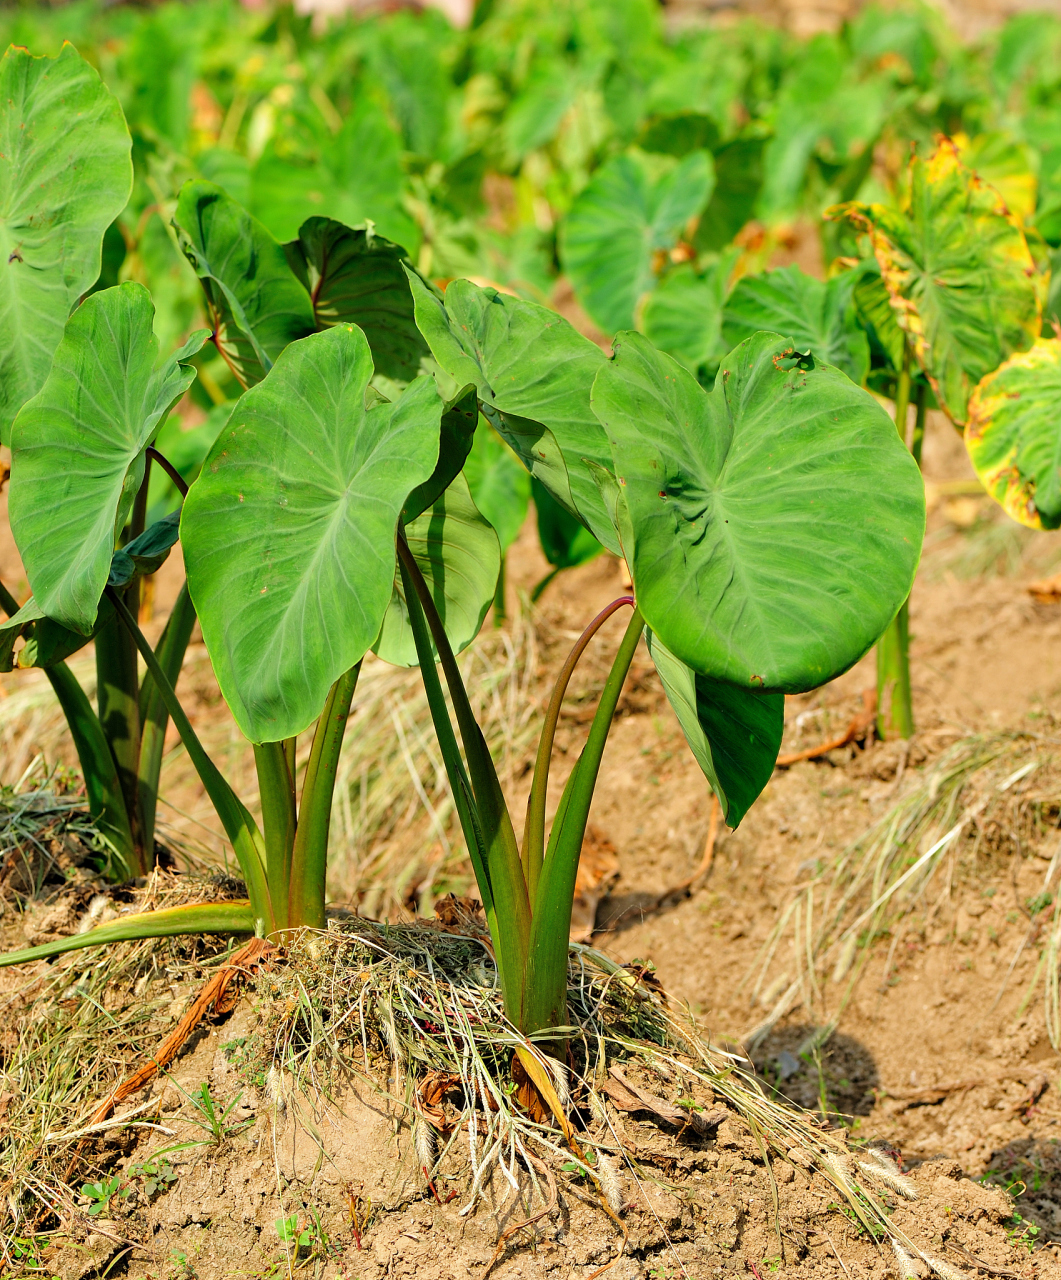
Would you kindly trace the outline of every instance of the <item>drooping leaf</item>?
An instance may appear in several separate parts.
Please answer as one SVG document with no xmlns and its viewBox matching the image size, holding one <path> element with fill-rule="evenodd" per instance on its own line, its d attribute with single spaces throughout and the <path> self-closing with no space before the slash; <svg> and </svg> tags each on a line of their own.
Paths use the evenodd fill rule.
<svg viewBox="0 0 1061 1280">
<path fill-rule="evenodd" d="M 882 362 L 897 373 L 902 368 L 906 338 L 897 321 L 897 315 L 875 259 L 869 259 L 857 269 L 859 276 L 851 292 L 856 312 L 870 342 L 871 360 L 876 368 Z"/>
<path fill-rule="evenodd" d="M 1041 301 L 1035 263 L 1020 228 L 996 192 L 963 167 L 953 142 L 944 138 L 930 160 L 912 159 L 910 200 L 907 209 L 899 213 L 880 205 L 847 205 L 844 210 L 855 225 L 869 235 L 900 326 L 906 333 L 944 411 L 959 426 L 965 423 L 968 397 L 976 383 L 1015 352 L 1027 349 L 1039 334 Z"/>
<path fill-rule="evenodd" d="M 485 420 L 480 421 L 463 471 L 476 506 L 496 532 L 503 554 L 513 542 L 521 530 L 528 511 L 531 489 L 531 476 L 508 446 Z"/>
<path fill-rule="evenodd" d="M 154 308 L 143 285 L 128 283 L 91 295 L 71 316 L 42 390 L 19 412 L 12 429 L 12 472 L 9 505 L 10 522 L 37 603 L 48 617 L 87 636 L 95 626 L 98 604 L 107 580 L 117 537 L 126 521 L 144 473 L 145 453 L 166 414 L 194 381 L 195 368 L 182 362 L 201 348 L 208 335 L 200 330 L 176 356 L 160 361 L 152 324 Z"/>
<path fill-rule="evenodd" d="M 711 116 L 697 110 L 653 114 L 643 125 L 637 139 L 637 146 L 644 151 L 670 155 L 680 158 L 694 151 L 714 151 L 720 140 L 718 126 Z"/>
<path fill-rule="evenodd" d="M 494 596 L 500 565 L 500 549 L 494 529 L 475 507 L 465 478 L 459 475 L 433 505 L 404 527 L 404 536 L 424 576 L 454 652 L 461 652 L 478 634 Z M 373 647 L 378 656 L 395 666 L 416 666 L 418 661 L 401 580 L 398 576 L 378 640 Z"/>
<path fill-rule="evenodd" d="M 421 358 L 429 351 L 415 324 L 412 299 L 405 270 L 412 267 L 404 249 L 366 229 L 354 230 L 329 218 L 312 217 L 301 225 L 297 239 L 284 246 L 293 269 L 309 294 L 318 331 L 340 323 L 357 323 L 368 339 L 377 372 L 394 379 L 409 380 L 417 374 Z"/>
<path fill-rule="evenodd" d="M 587 562 L 603 551 L 602 545 L 583 524 L 568 513 L 539 481 L 532 479 L 532 487 L 540 545 L 548 562 L 556 569 L 572 568 Z"/>
<path fill-rule="evenodd" d="M 0 622 L 0 671 L 9 672 L 15 669 L 46 668 L 64 660 L 87 645 L 92 637 L 68 629 L 46 617 L 32 595 L 16 614 Z M 110 619 L 114 609 L 105 597 L 100 603 L 99 614 L 94 634 Z M 20 637 L 24 640 L 23 646 L 16 652 L 15 647 Z"/>
<path fill-rule="evenodd" d="M 612 464 L 607 438 L 589 404 L 593 377 L 606 361 L 602 351 L 553 311 L 490 288 L 480 288 L 465 280 L 454 280 L 447 289 L 444 303 L 416 277 L 410 277 L 417 323 L 439 365 L 460 384 L 474 382 L 489 421 L 558 502 L 580 518 L 601 543 L 613 551 L 619 550 L 617 538 L 588 463 Z"/>
<path fill-rule="evenodd" d="M 118 102 L 71 44 L 65 43 L 56 59 L 32 57 L 28 50 L 12 46 L 0 61 L 0 441 L 8 444 L 11 421 L 22 405 L 41 388 L 71 310 L 99 276 L 103 235 L 127 202 L 132 185 L 131 140 Z"/>
<path fill-rule="evenodd" d="M 333 682 L 359 660 L 378 637 L 394 584 L 396 527 L 409 492 L 430 477 L 438 457 L 441 402 L 432 379 L 416 378 L 396 401 L 365 407 L 365 393 L 374 368 L 366 338 L 356 326 L 340 325 L 292 344 L 281 355 L 269 376 L 240 399 L 184 504 L 181 532 L 189 585 L 220 687 L 241 729 L 253 742 L 272 741 L 296 735 L 319 715 Z"/>
<path fill-rule="evenodd" d="M 797 351 L 812 351 L 817 361 L 837 366 L 856 383 L 863 383 L 869 368 L 868 342 L 855 314 L 851 299 L 852 273 L 846 272 L 825 282 L 812 277 L 795 265 L 756 276 L 747 276 L 740 280 L 726 302 L 723 315 L 722 336 L 728 350 L 758 331 L 771 331 L 791 338 Z"/>
<path fill-rule="evenodd" d="M 313 332 L 315 327 L 310 298 L 290 268 L 282 246 L 260 224 L 217 185 L 202 181 L 187 182 L 180 191 L 174 223 L 184 252 L 203 285 L 216 347 L 243 388 L 259 383 L 288 344 Z"/>
<path fill-rule="evenodd" d="M 113 554 L 108 585 L 116 587 L 125 587 L 136 578 L 156 572 L 166 560 L 179 538 L 179 512 L 174 512 L 153 523 L 138 536 Z"/>
<path fill-rule="evenodd" d="M 403 506 L 401 517 L 402 524 L 406 525 L 434 505 L 461 472 L 471 449 L 479 414 L 475 387 L 470 384 L 458 391 L 457 395 L 445 406 L 441 415 L 438 459 L 430 477 L 410 492 Z"/>
<path fill-rule="evenodd" d="M 604 164 L 575 201 L 560 231 L 561 263 L 588 314 L 607 334 L 633 326 L 638 301 L 653 286 L 653 254 L 674 247 L 686 223 L 704 208 L 715 184 L 711 154 L 696 150 L 677 163 L 631 153 L 619 155 Z"/>
<path fill-rule="evenodd" d="M 695 673 L 668 650 L 648 627 L 645 639 L 669 700 L 690 748 L 721 804 L 723 820 L 734 829 L 770 780 L 784 731 L 784 695 L 754 692 Z"/>
<path fill-rule="evenodd" d="M 968 419 L 964 434 L 969 455 L 985 488 L 1012 518 L 1029 527 L 1039 529 L 1061 528 L 1061 340 L 1040 338 L 1030 350 L 1016 355 L 983 379 L 970 396 Z"/>
<path fill-rule="evenodd" d="M 731 251 L 702 273 L 691 264 L 684 264 L 668 274 L 646 300 L 642 315 L 642 324 L 646 334 L 655 346 L 682 361 L 694 370 L 721 357 L 729 348 L 722 345 L 723 306 L 726 298 L 728 279 L 737 253 Z"/>
<path fill-rule="evenodd" d="M 759 333 L 725 356 L 710 395 L 685 369 L 635 334 L 622 335 L 615 359 L 596 376 L 592 402 L 612 441 L 616 490 L 629 518 L 624 543 L 638 602 L 648 624 L 675 656 L 698 673 L 747 688 L 791 692 L 817 687 L 857 662 L 881 634 L 910 590 L 924 532 L 924 489 L 918 468 L 876 400 L 836 370 L 800 356 L 777 335 Z"/>
<path fill-rule="evenodd" d="M 148 938 L 216 933 L 229 934 L 254 933 L 257 923 L 250 902 L 237 900 L 217 903 L 190 904 L 123 916 L 82 933 L 72 934 L 38 946 L 0 954 L 0 967 L 31 962 L 88 947 Z"/>
</svg>

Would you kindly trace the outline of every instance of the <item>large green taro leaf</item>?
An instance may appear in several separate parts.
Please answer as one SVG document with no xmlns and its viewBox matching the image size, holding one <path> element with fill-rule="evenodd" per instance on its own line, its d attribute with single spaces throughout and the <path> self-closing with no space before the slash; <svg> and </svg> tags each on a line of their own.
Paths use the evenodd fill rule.
<svg viewBox="0 0 1061 1280">
<path fill-rule="evenodd" d="M 674 247 L 686 223 L 700 213 L 710 197 L 715 181 L 711 153 L 697 150 L 676 164 L 634 153 L 619 155 L 605 163 L 574 202 L 560 232 L 561 260 L 579 298 L 593 320 L 608 334 L 633 327 L 637 303 L 654 283 L 653 254 Z"/>
<path fill-rule="evenodd" d="M 201 348 L 208 335 L 201 330 L 174 356 L 159 362 L 150 295 L 141 284 L 128 283 L 91 295 L 70 317 L 44 386 L 19 412 L 12 427 L 12 472 L 9 504 L 10 523 L 37 603 L 48 617 L 87 636 L 94 628 L 99 600 L 108 579 L 117 536 L 126 522 L 145 470 L 145 453 L 168 412 L 195 379 L 195 368 L 182 362 Z"/>
<path fill-rule="evenodd" d="M 727 351 L 758 331 L 771 331 L 791 337 L 798 352 L 811 351 L 817 361 L 837 366 L 856 383 L 863 384 L 869 369 L 869 349 L 866 336 L 859 323 L 851 301 L 852 273 L 835 276 L 826 282 L 807 275 L 796 265 L 740 279 L 727 301 L 723 315 L 722 334 Z"/>
<path fill-rule="evenodd" d="M 784 727 L 784 695 L 755 692 L 698 674 L 674 656 L 648 627 L 645 639 L 669 700 L 696 759 L 720 802 L 723 818 L 734 829 L 770 780 L 782 739 Z"/>
<path fill-rule="evenodd" d="M 706 393 L 686 370 L 634 333 L 617 340 L 615 359 L 596 376 L 592 402 L 612 441 L 617 492 L 625 509 L 624 541 L 639 606 L 652 629 L 676 657 L 700 674 L 747 688 L 791 692 L 813 689 L 852 666 L 878 638 L 909 593 L 919 556 L 925 521 L 924 489 L 918 468 L 878 402 L 837 370 L 797 356 L 788 340 L 760 332 L 724 357 L 712 393 Z"/>
<path fill-rule="evenodd" d="M 318 331 L 340 323 L 354 323 L 363 330 L 369 342 L 376 370 L 391 379 L 411 380 L 418 372 L 421 358 L 429 351 L 415 324 L 412 298 L 404 268 L 412 268 L 404 249 L 364 228 L 355 230 L 328 218 L 312 217 L 301 225 L 298 238 L 285 247 L 292 268 L 310 295 Z"/>
<path fill-rule="evenodd" d="M 611 456 L 607 438 L 589 403 L 593 378 L 607 360 L 597 346 L 577 333 L 562 317 L 543 307 L 461 279 L 450 282 L 444 302 L 417 277 L 410 275 L 417 324 L 441 367 L 460 384 L 474 382 L 488 419 L 536 478 L 610 550 L 618 552 L 618 539 L 587 462 L 610 466 Z"/>
<path fill-rule="evenodd" d="M 183 251 L 202 282 L 216 347 L 243 388 L 261 381 L 285 347 L 316 329 L 310 298 L 292 271 L 283 248 L 261 224 L 214 183 L 193 180 L 181 188 L 174 221 Z"/>
<path fill-rule="evenodd" d="M 104 231 L 125 206 L 132 186 L 131 141 L 119 104 L 101 82 L 98 74 L 67 42 L 55 59 L 32 57 L 27 50 L 12 46 L 0 62 L 0 440 L 7 444 L 10 425 L 18 409 L 42 386 L 71 309 L 99 276 Z"/>
<path fill-rule="evenodd" d="M 531 488 L 531 477 L 508 446 L 485 420 L 480 419 L 464 469 L 464 474 L 477 507 L 496 532 L 503 553 L 519 535 L 528 511 Z"/>
<path fill-rule="evenodd" d="M 1061 526 L 1061 341 L 1041 338 L 1029 351 L 1017 354 L 984 378 L 971 394 L 964 436 L 969 455 L 985 488 L 1013 519 L 1034 529 L 1055 529 Z"/>
<path fill-rule="evenodd" d="M 426 581 L 454 652 L 462 651 L 477 636 L 494 597 L 500 566 L 500 548 L 495 530 L 477 510 L 464 477 L 459 475 L 437 501 L 417 518 L 404 526 L 404 535 Z M 419 665 L 405 598 L 399 574 L 395 580 L 393 592 L 374 651 L 388 663 L 407 667 Z"/>
<path fill-rule="evenodd" d="M 397 400 L 366 409 L 366 391 L 374 370 L 367 339 L 355 325 L 339 325 L 288 346 L 266 379 L 241 397 L 185 502 L 180 530 L 190 589 L 221 690 L 241 729 L 253 742 L 272 741 L 295 736 L 321 713 L 331 684 L 363 657 L 379 634 L 394 584 L 396 528 L 408 493 L 431 476 L 439 451 L 439 423 L 443 405 L 431 378 L 416 378 Z"/>
<path fill-rule="evenodd" d="M 1015 352 L 1028 349 L 1040 332 L 1041 300 L 1034 259 L 1017 220 L 1009 213 L 997 192 L 961 165 L 956 147 L 944 138 L 930 160 L 912 159 L 909 206 L 901 213 L 879 205 L 847 205 L 843 209 L 856 226 L 868 233 L 901 328 L 905 330 L 941 406 L 956 425 L 965 425 L 968 398 L 975 384 Z"/>
</svg>

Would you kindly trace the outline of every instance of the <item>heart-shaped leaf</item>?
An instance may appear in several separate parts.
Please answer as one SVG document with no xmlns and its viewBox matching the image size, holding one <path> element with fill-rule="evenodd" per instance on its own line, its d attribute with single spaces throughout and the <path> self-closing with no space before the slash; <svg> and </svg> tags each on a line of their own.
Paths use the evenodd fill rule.
<svg viewBox="0 0 1061 1280">
<path fill-rule="evenodd" d="M 464 280 L 453 280 L 443 301 L 416 276 L 410 276 L 418 326 L 440 366 L 460 384 L 474 382 L 488 419 L 536 478 L 609 549 L 618 551 L 617 538 L 588 463 L 612 464 L 607 438 L 589 404 L 593 378 L 606 361 L 602 352 L 556 313 L 534 304 Z"/>
<path fill-rule="evenodd" d="M 159 362 L 150 295 L 141 284 L 128 283 L 91 295 L 70 317 L 44 386 L 19 412 L 12 429 L 12 472 L 9 505 L 10 523 L 37 603 L 48 617 L 87 636 L 95 626 L 98 603 L 107 581 L 117 536 L 126 522 L 144 473 L 144 453 L 168 412 L 195 379 L 195 368 L 181 362 L 200 349 L 208 335 L 200 330 L 177 355 Z"/>
<path fill-rule="evenodd" d="M 202 283 L 216 347 L 243 388 L 259 383 L 288 344 L 315 331 L 311 300 L 291 269 L 283 248 L 260 223 L 215 184 L 196 180 L 181 187 L 174 223 L 184 252 Z"/>
<path fill-rule="evenodd" d="M 878 638 L 909 593 L 923 538 L 925 511 L 921 474 L 881 406 L 836 369 L 794 357 L 791 344 L 773 334 L 756 334 L 725 357 L 710 395 L 680 364 L 656 350 L 638 334 L 618 338 L 615 359 L 596 376 L 592 402 L 612 441 L 617 487 L 629 521 L 624 540 L 639 607 L 652 629 L 675 656 L 698 673 L 748 688 L 792 692 L 814 688 L 852 666 Z"/>
<path fill-rule="evenodd" d="M 132 185 L 131 141 L 118 101 L 103 85 L 97 72 L 66 42 L 55 59 L 33 57 L 26 49 L 12 46 L 0 61 L 0 441 L 8 443 L 10 425 L 19 408 L 42 386 L 72 307 L 98 278 L 104 232 L 126 205 Z"/>
<path fill-rule="evenodd" d="M 320 714 L 332 683 L 357 662 L 377 639 L 392 593 L 396 564 L 395 537 L 401 510 L 411 490 L 428 479 L 438 459 L 441 402 L 432 379 L 416 378 L 397 400 L 366 409 L 366 391 L 374 370 L 367 339 L 356 326 L 340 325 L 288 346 L 267 378 L 242 396 L 186 498 L 180 530 L 190 589 L 221 690 L 241 729 L 254 742 L 294 737 Z"/>
<path fill-rule="evenodd" d="M 1012 518 L 1033 529 L 1061 528 L 1061 341 L 1041 338 L 1030 350 L 1014 356 L 980 382 L 970 397 L 968 419 L 964 434 L 969 455 L 985 488 Z"/>
<path fill-rule="evenodd" d="M 426 581 L 454 652 L 462 651 L 477 636 L 494 597 L 500 566 L 500 550 L 496 533 L 475 507 L 465 478 L 459 475 L 430 508 L 404 527 L 404 535 Z M 380 658 L 394 665 L 409 667 L 419 664 L 400 576 L 395 582 L 393 594 L 374 650 Z"/>
<path fill-rule="evenodd" d="M 465 464 L 464 473 L 477 508 L 495 530 L 503 553 L 512 544 L 521 530 L 528 511 L 532 478 L 510 449 L 489 424 L 481 420 L 476 431 L 471 451 Z"/>
<path fill-rule="evenodd" d="M 714 153 L 716 181 L 714 191 L 699 220 L 693 243 L 697 250 L 718 252 L 730 245 L 740 230 L 752 218 L 763 180 L 763 154 L 766 138 L 753 134 L 732 139 Z M 750 127 L 761 129 L 761 124 Z"/>
<path fill-rule="evenodd" d="M 846 272 L 823 282 L 808 275 L 795 265 L 756 276 L 746 276 L 739 281 L 725 304 L 722 332 L 727 351 L 760 330 L 787 335 L 799 351 L 811 351 L 818 361 L 836 366 L 858 384 L 864 383 L 869 367 L 868 342 L 855 314 L 851 298 L 854 273 Z"/>
<path fill-rule="evenodd" d="M 291 266 L 311 297 L 316 326 L 319 331 L 339 323 L 356 323 L 367 336 L 377 371 L 392 379 L 409 380 L 418 373 L 421 358 L 429 351 L 416 326 L 406 270 L 412 268 L 405 250 L 367 229 L 355 230 L 331 219 L 314 217 L 301 224 L 298 238 L 285 247 Z"/>
<path fill-rule="evenodd" d="M 649 157 L 631 153 L 617 156 L 604 163 L 575 201 L 561 229 L 560 244 L 562 264 L 589 316 L 608 333 L 633 327 L 637 303 L 654 283 L 653 254 L 673 247 L 686 223 L 704 209 L 715 183 L 711 154 L 696 150 L 676 164 L 661 157 Z"/>
<path fill-rule="evenodd" d="M 965 423 L 968 398 L 974 386 L 1012 354 L 1029 348 L 1040 332 L 1042 298 L 1036 266 L 1018 221 L 1010 214 L 997 192 L 962 166 L 954 143 L 944 138 L 928 161 L 915 157 L 911 163 L 909 204 L 902 213 L 879 205 L 849 205 L 842 208 L 855 226 L 868 233 L 900 326 L 904 329 L 944 411 L 959 427 Z"/>
<path fill-rule="evenodd" d="M 695 673 L 668 650 L 648 627 L 645 639 L 669 700 L 690 748 L 719 800 L 726 825 L 735 828 L 771 778 L 784 731 L 784 695 L 754 692 Z"/>
</svg>

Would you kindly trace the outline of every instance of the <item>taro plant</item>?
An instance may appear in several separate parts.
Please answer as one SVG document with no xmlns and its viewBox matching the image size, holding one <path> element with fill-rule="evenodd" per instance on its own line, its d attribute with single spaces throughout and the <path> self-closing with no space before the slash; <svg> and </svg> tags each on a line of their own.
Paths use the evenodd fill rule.
<svg viewBox="0 0 1061 1280">
<path fill-rule="evenodd" d="M 441 295 L 372 234 L 313 218 L 283 247 L 218 187 L 192 182 L 180 194 L 175 225 L 203 285 L 211 328 L 161 362 L 151 330 L 151 300 L 139 284 L 101 290 L 70 315 L 49 376 L 15 419 L 12 494 L 15 527 L 41 615 L 85 637 L 107 616 L 135 648 L 217 811 L 245 879 L 248 899 L 127 915 L 86 933 L 1 957 L 8 964 L 123 939 L 209 931 L 276 937 L 287 928 L 324 926 L 329 817 L 338 756 L 361 665 L 370 651 L 390 663 L 419 667 L 489 929 L 506 1010 L 514 1026 L 558 1053 L 565 1023 L 568 938 L 576 869 L 610 728 L 636 647 L 644 640 L 690 746 L 730 825 L 737 826 L 770 777 L 783 731 L 785 694 L 813 689 L 844 671 L 873 645 L 909 592 L 924 530 L 923 491 L 917 467 L 876 401 L 842 372 L 776 332 L 754 331 L 723 358 L 712 390 L 638 333 L 617 334 L 611 360 L 553 311 L 458 279 Z M 475 506 L 464 470 L 482 417 L 573 528 L 627 560 L 634 587 L 589 622 L 558 677 L 544 721 L 520 839 L 455 658 L 478 634 L 497 587 L 501 552 L 495 531 Z M 260 826 L 205 752 L 174 690 L 176 673 L 144 636 L 123 591 L 145 562 L 143 538 L 171 542 L 180 535 L 189 591 L 224 699 L 255 751 L 261 812 Z M 184 500 L 179 520 L 160 521 L 117 552 L 114 542 L 139 498 L 161 410 L 192 376 L 185 361 L 209 337 L 245 388 Z M 546 801 L 554 735 L 570 676 L 593 635 L 625 609 L 625 627 L 587 739 L 550 824 Z M 540 1060 L 525 1042 L 518 1051 L 529 1078 L 550 1097 Z M 295 738 L 312 728 L 309 764 L 296 776 Z M 415 376 L 428 350 L 436 372 Z"/>
<path fill-rule="evenodd" d="M 905 200 L 900 208 L 852 203 L 833 210 L 867 235 L 880 273 L 866 272 L 856 288 L 856 303 L 876 344 L 885 351 L 895 371 L 895 424 L 904 440 L 912 391 L 918 407 L 911 448 L 919 462 L 929 387 L 937 403 L 958 429 L 968 431 L 975 387 L 1014 354 L 1030 347 L 1040 333 L 1044 281 L 1019 218 L 1010 212 L 998 191 L 965 166 L 956 143 L 942 137 L 929 158 L 912 157 Z M 913 730 L 908 648 L 909 632 L 908 603 L 904 603 L 878 648 L 879 732 L 909 737 Z M 919 365 L 924 379 L 913 375 Z"/>
</svg>

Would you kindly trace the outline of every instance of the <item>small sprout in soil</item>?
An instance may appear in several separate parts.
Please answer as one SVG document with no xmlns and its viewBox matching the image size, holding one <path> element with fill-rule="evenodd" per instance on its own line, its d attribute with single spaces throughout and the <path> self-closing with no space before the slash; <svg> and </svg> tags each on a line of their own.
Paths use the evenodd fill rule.
<svg viewBox="0 0 1061 1280">
<path fill-rule="evenodd" d="M 133 1188 L 127 1186 L 123 1186 L 117 1174 L 96 1182 L 83 1184 L 81 1190 L 82 1196 L 88 1204 L 87 1211 L 88 1215 L 95 1217 L 109 1209 L 111 1199 L 116 1196 L 127 1197 Z"/>
<path fill-rule="evenodd" d="M 237 1135 L 254 1123 L 250 1119 L 230 1125 L 226 1124 L 228 1118 L 241 1101 L 243 1094 L 241 1090 L 221 1112 L 211 1094 L 208 1082 L 204 1081 L 194 1093 L 188 1094 L 174 1082 L 175 1086 L 193 1106 L 201 1118 L 189 1117 L 190 1122 L 210 1135 L 209 1142 L 214 1145 L 219 1145 L 227 1139 Z"/>
<path fill-rule="evenodd" d="M 286 1218 L 277 1219 L 274 1224 L 281 1241 L 289 1246 L 297 1256 L 303 1250 L 311 1250 L 317 1241 L 318 1233 L 315 1223 L 310 1223 L 300 1229 L 298 1213 Z"/>
<path fill-rule="evenodd" d="M 130 1167 L 129 1173 L 131 1178 L 143 1178 L 142 1189 L 145 1196 L 150 1200 L 159 1192 L 163 1192 L 169 1189 L 172 1183 L 176 1181 L 178 1176 L 176 1171 L 168 1160 L 163 1156 Z"/>
<path fill-rule="evenodd" d="M 1040 1232 L 1040 1227 L 1028 1221 L 1019 1213 L 1014 1213 L 1011 1220 L 1013 1224 L 1007 1233 L 1009 1241 L 1016 1246 L 1024 1246 L 1029 1253 L 1033 1252 L 1038 1242 L 1037 1238 Z"/>
</svg>

